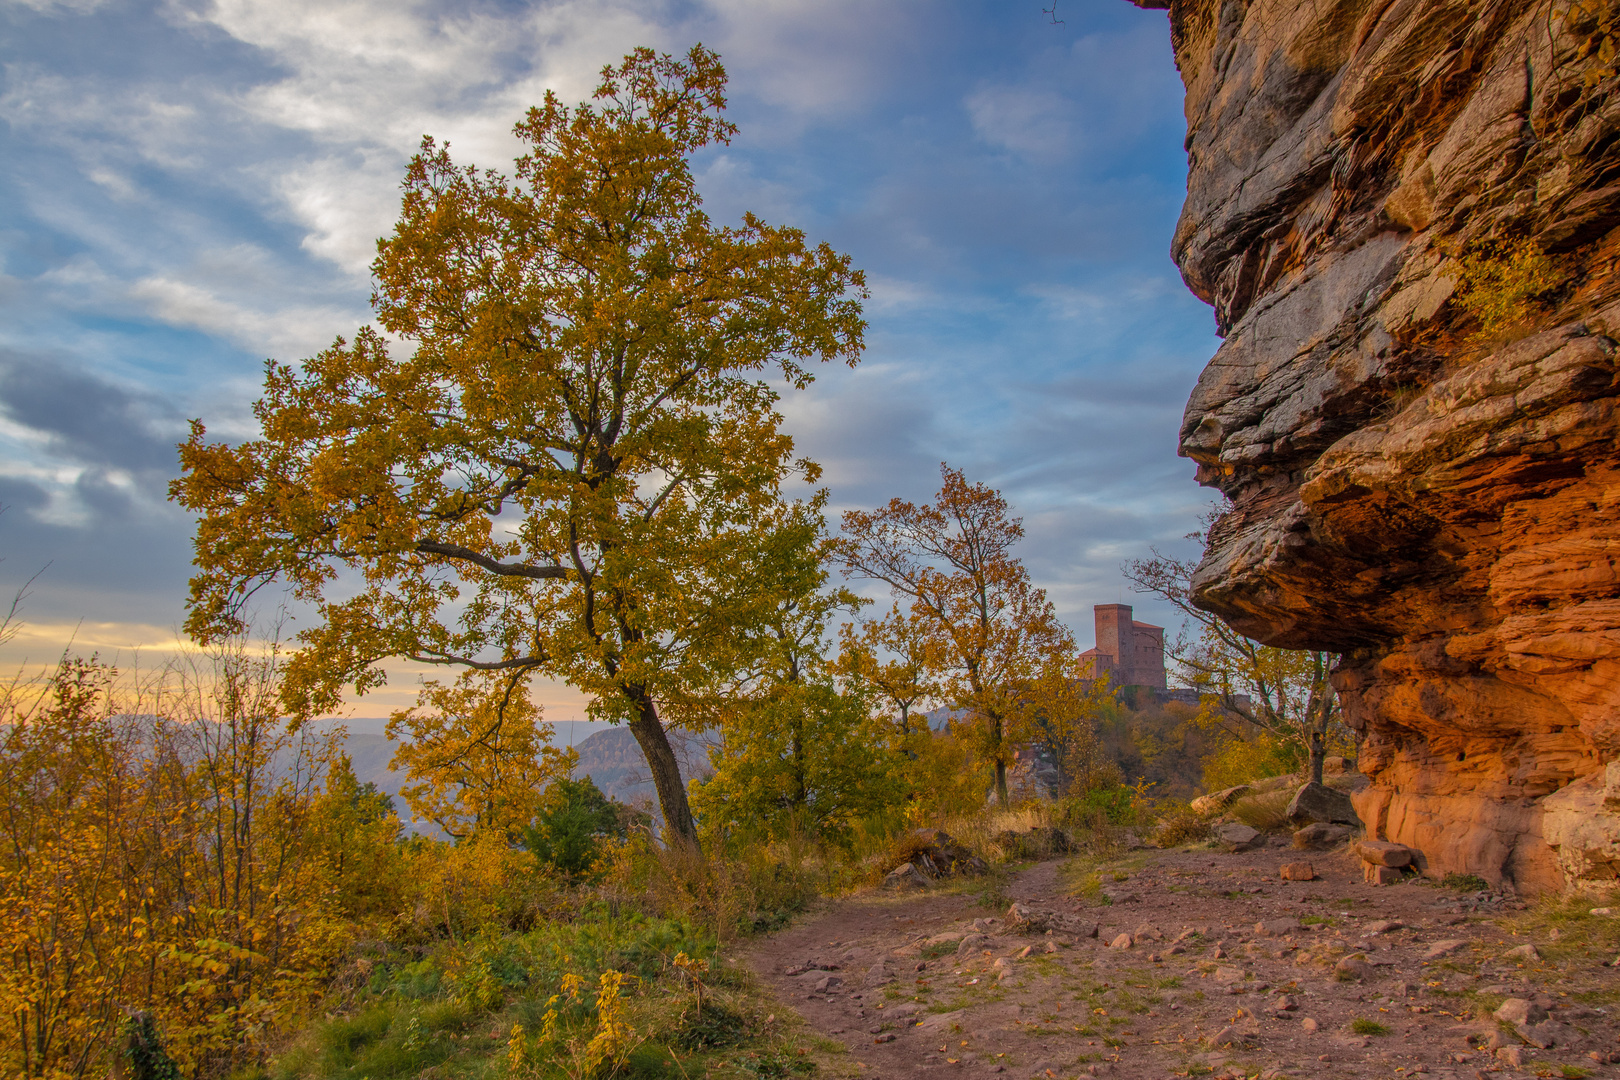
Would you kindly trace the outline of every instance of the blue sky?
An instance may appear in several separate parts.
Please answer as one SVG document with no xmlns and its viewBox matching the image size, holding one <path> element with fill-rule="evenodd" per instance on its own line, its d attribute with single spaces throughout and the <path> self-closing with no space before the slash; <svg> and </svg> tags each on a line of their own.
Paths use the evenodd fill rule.
<svg viewBox="0 0 1620 1080">
<path fill-rule="evenodd" d="M 898 0 L 764 0 L 429 3 L 404 0 L 0 0 L 0 556 L 0 584 L 12 589 L 43 567 L 5 660 L 49 660 L 70 637 L 82 651 L 164 653 L 183 614 L 191 522 L 164 500 L 186 418 L 202 417 L 216 436 L 248 435 L 263 358 L 297 360 L 366 321 L 373 240 L 392 226 L 402 166 L 424 133 L 448 140 L 459 161 L 509 168 L 514 120 L 549 87 L 571 102 L 588 96 L 599 68 L 639 44 L 680 52 L 699 40 L 723 55 L 738 138 L 695 163 L 711 216 L 730 223 L 748 209 L 850 253 L 872 282 L 867 356 L 858 370 L 826 368 L 812 390 L 783 402 L 800 449 L 824 464 L 834 510 L 932 494 L 942 459 L 1001 489 L 1027 521 L 1026 563 L 1088 646 L 1094 602 L 1137 602 L 1139 617 L 1174 624 L 1168 610 L 1128 591 L 1118 567 L 1156 544 L 1175 551 L 1210 499 L 1174 451 L 1182 403 L 1216 342 L 1209 309 L 1186 292 L 1167 250 L 1186 182 L 1181 97 L 1164 16 L 1115 0 L 1058 0 L 1055 24 L 1041 0 L 927 3 Z M 576 716 L 577 701 L 557 691 L 552 716 Z M 394 694 L 358 709 L 375 716 Z"/>
</svg>

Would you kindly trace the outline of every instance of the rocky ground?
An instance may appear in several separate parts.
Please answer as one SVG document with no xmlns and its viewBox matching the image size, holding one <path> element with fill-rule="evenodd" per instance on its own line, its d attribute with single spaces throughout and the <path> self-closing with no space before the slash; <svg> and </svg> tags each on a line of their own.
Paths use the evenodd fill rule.
<svg viewBox="0 0 1620 1080">
<path fill-rule="evenodd" d="M 830 1068 L 866 1077 L 907 1077 L 948 1071 L 1019 1079 L 1104 1075 L 1127 1077 L 1429 1076 L 1435 1078 L 1620 1076 L 1620 970 L 1615 967 L 1620 915 L 1587 913 L 1591 905 L 1530 906 L 1506 896 L 1449 889 L 1415 879 L 1384 887 L 1364 883 L 1361 860 L 1347 851 L 1303 853 L 1272 846 L 1235 854 L 1203 849 L 1137 852 L 1107 864 L 1063 858 L 1030 864 L 987 891 L 983 882 L 902 893 L 878 892 L 838 901 L 803 922 L 755 944 L 740 960 L 818 1034 Z M 1283 881 L 1281 866 L 1309 860 L 1316 880 Z"/>
</svg>

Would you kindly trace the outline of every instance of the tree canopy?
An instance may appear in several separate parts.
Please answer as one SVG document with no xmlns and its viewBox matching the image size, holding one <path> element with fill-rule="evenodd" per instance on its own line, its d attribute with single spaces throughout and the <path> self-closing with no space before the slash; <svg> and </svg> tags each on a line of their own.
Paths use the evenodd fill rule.
<svg viewBox="0 0 1620 1080">
<path fill-rule="evenodd" d="M 377 323 L 298 365 L 270 362 L 256 414 L 263 434 L 235 446 L 210 442 L 196 421 L 172 495 L 200 516 L 187 630 L 204 641 L 242 629 L 246 604 L 266 583 L 283 582 L 317 613 L 288 666 L 284 705 L 299 716 L 335 708 L 347 685 L 362 693 L 380 684 L 388 657 L 466 669 L 561 677 L 591 696 L 594 716 L 628 724 L 647 758 L 668 828 L 687 840 L 696 833 L 664 724 L 704 726 L 717 720 L 717 695 L 762 619 L 815 587 L 819 502 L 790 498 L 787 484 L 819 475 L 780 428 L 777 386 L 805 387 L 812 361 L 856 362 L 862 349 L 864 280 L 846 256 L 747 214 L 739 227 L 716 227 L 702 211 L 690 157 L 736 131 L 724 116 L 726 74 L 715 54 L 697 45 L 681 59 L 640 48 L 604 72 L 593 101 L 568 109 L 551 94 L 514 129 L 527 148 L 512 177 L 458 163 L 429 137 L 406 169 L 401 217 L 373 263 Z"/>
<path fill-rule="evenodd" d="M 898 635 L 916 639 L 900 648 L 890 647 L 903 678 L 909 656 L 928 669 L 934 694 L 962 712 L 976 736 L 977 750 L 993 763 L 998 802 L 1008 805 L 1007 768 L 1014 758 L 1015 742 L 1031 734 L 1031 723 L 1043 710 L 1042 691 L 1089 675 L 1079 664 L 1072 636 L 1012 550 L 1023 535 L 1022 520 L 1009 516 L 1006 500 L 994 489 L 967 481 L 963 473 L 941 464 L 942 484 L 935 503 L 918 505 L 896 498 L 877 511 L 847 511 L 834 550 L 849 572 L 885 582 L 908 607 L 908 618 L 894 613 L 872 640 Z M 1074 732 L 1065 732 L 1065 745 L 1078 745 Z"/>
</svg>

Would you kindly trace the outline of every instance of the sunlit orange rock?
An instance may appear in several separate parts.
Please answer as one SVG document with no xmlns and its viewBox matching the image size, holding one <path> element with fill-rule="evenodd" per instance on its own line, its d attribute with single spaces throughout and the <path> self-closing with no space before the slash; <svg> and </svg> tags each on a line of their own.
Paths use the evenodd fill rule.
<svg viewBox="0 0 1620 1080">
<path fill-rule="evenodd" d="M 1189 191 L 1172 250 L 1190 288 L 1212 305 L 1224 340 L 1187 405 L 1180 449 L 1235 504 L 1216 526 L 1195 583 L 1198 602 L 1264 642 L 1345 652 L 1336 678 L 1350 722 L 1365 735 L 1359 765 L 1373 780 L 1355 799 L 1369 835 L 1417 848 L 1428 873 L 1466 872 L 1531 891 L 1613 881 L 1620 872 L 1620 814 L 1599 774 L 1620 756 L 1620 398 L 1615 361 L 1620 328 L 1620 103 L 1612 47 L 1584 5 L 1471 0 L 1173 0 L 1169 13 L 1176 58 L 1187 88 Z M 1466 292 L 1464 268 L 1510 264 L 1485 241 L 1519 241 L 1557 285 L 1542 294 Z"/>
</svg>

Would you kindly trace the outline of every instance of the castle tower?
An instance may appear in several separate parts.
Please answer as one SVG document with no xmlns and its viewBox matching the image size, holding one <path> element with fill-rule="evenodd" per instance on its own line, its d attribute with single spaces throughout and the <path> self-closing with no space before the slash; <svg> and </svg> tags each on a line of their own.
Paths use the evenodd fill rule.
<svg viewBox="0 0 1620 1080">
<path fill-rule="evenodd" d="M 1164 631 L 1162 627 L 1132 620 L 1132 606 L 1120 604 L 1095 605 L 1094 614 L 1097 645 L 1094 651 L 1108 657 L 1107 661 L 1096 666 L 1108 672 L 1115 686 L 1144 686 L 1162 689 L 1168 688 L 1164 659 Z"/>
<path fill-rule="evenodd" d="M 1128 676 L 1134 665 L 1134 645 L 1132 632 L 1132 609 L 1130 605 L 1116 604 L 1094 606 L 1094 616 L 1096 639 L 1096 649 L 1110 658 L 1112 662 L 1109 666 L 1115 685 L 1130 685 L 1131 681 Z"/>
</svg>

